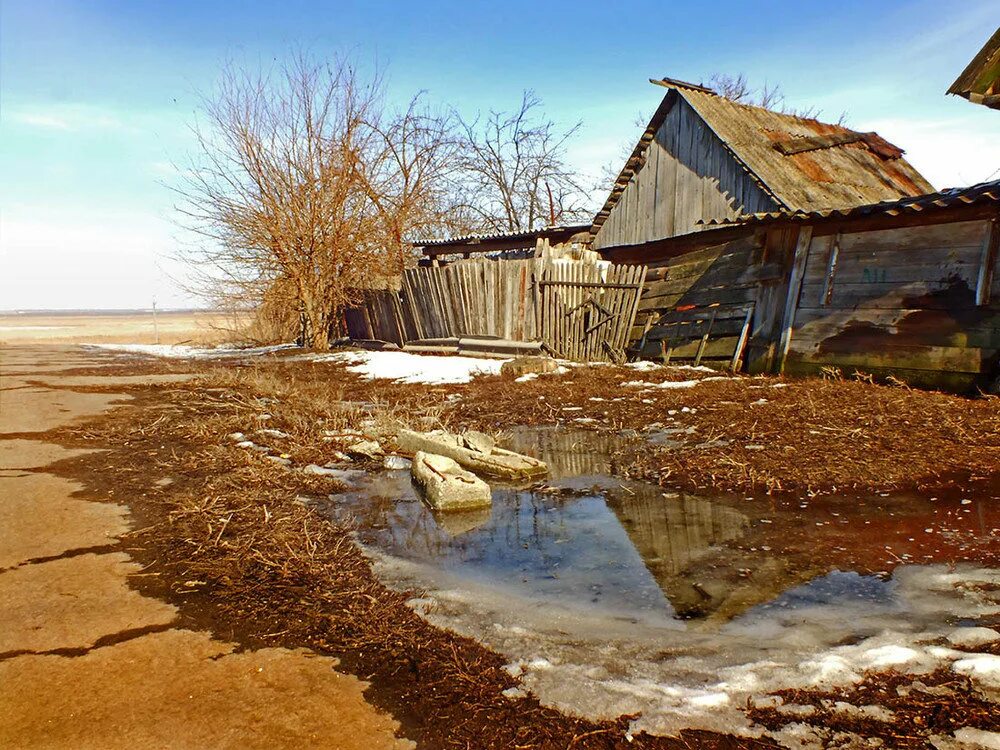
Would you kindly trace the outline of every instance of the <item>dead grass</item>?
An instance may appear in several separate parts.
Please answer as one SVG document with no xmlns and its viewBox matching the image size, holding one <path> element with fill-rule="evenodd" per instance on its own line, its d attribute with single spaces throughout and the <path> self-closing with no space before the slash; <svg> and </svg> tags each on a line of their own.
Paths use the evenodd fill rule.
<svg viewBox="0 0 1000 750">
<path fill-rule="evenodd" d="M 845 733 L 880 742 L 878 746 L 903 749 L 932 748 L 931 737 L 935 735 L 949 736 L 958 729 L 969 727 L 990 731 L 1000 730 L 1000 718 L 995 704 L 983 695 L 968 677 L 943 669 L 924 675 L 915 675 L 896 672 L 870 672 L 854 687 L 841 691 L 805 690 L 786 690 L 773 693 L 784 701 L 782 707 L 749 708 L 746 713 L 755 722 L 775 731 L 792 723 L 803 723 L 813 728 L 824 740 L 824 746 L 842 746 Z M 809 707 L 813 711 L 808 715 L 787 713 L 787 706 Z M 879 716 L 865 715 L 863 707 L 880 707 Z"/>
<path fill-rule="evenodd" d="M 287 470 L 257 453 L 240 449 L 225 436 L 238 430 L 250 436 L 258 424 L 289 433 L 270 446 L 293 457 L 296 464 L 324 461 L 337 447 L 336 441 L 323 442 L 324 431 L 364 429 L 371 408 L 342 408 L 342 398 L 357 397 L 352 381 L 326 369 L 328 379 L 303 381 L 286 372 L 242 368 L 211 371 L 205 380 L 175 387 L 135 389 L 136 400 L 92 427 L 61 431 L 60 442 L 108 449 L 64 462 L 58 470 L 83 482 L 92 496 L 126 496 L 141 529 L 130 536 L 131 553 L 146 566 L 135 584 L 170 595 L 186 616 L 247 643 L 304 647 L 339 657 L 344 669 L 371 682 L 368 699 L 400 720 L 405 734 L 428 748 L 770 748 L 773 742 L 690 731 L 672 739 L 639 735 L 626 740 L 629 718 L 594 722 L 544 707 L 533 697 L 505 698 L 503 691 L 518 684 L 503 668 L 506 659 L 474 641 L 433 627 L 407 607 L 408 594 L 389 590 L 379 582 L 346 528 L 332 524 L 301 501 L 341 490 L 334 480 Z M 398 398 L 387 394 L 381 420 L 422 413 L 423 395 L 409 391 Z"/>
<path fill-rule="evenodd" d="M 625 471 L 682 487 L 812 492 L 932 487 L 996 477 L 1000 430 L 996 400 L 975 400 L 855 382 L 792 382 L 785 388 L 771 388 L 774 381 L 745 378 L 707 381 L 687 389 L 637 391 L 621 387 L 623 380 L 680 380 L 693 376 L 685 370 L 639 373 L 608 367 L 578 368 L 565 375 L 521 383 L 488 376 L 460 386 L 415 386 L 360 380 L 339 366 L 279 361 L 250 366 L 204 367 L 203 381 L 176 386 L 134 389 L 138 399 L 92 427 L 62 431 L 59 442 L 107 449 L 62 463 L 63 472 L 84 482 L 93 497 L 126 496 L 141 529 L 132 536 L 133 554 L 148 566 L 136 584 L 169 591 L 184 613 L 249 644 L 303 646 L 341 658 L 344 669 L 372 682 L 369 699 L 401 720 L 406 735 L 428 748 L 725 748 L 774 747 L 772 742 L 690 731 L 676 738 L 625 737 L 629 718 L 597 723 L 546 708 L 531 697 L 506 698 L 502 691 L 517 684 L 503 669 L 504 658 L 473 641 L 432 627 L 406 606 L 407 594 L 389 590 L 377 580 L 346 528 L 331 524 L 301 500 L 340 491 L 330 478 L 292 472 L 255 453 L 239 449 L 224 436 L 239 431 L 302 464 L 327 462 L 339 445 L 329 434 L 351 430 L 378 435 L 400 423 L 499 430 L 515 424 L 560 424 L 602 429 L 643 429 L 658 421 L 694 426 L 696 439 L 676 450 L 653 449 L 635 456 Z M 828 713 L 818 714 L 817 725 L 881 737 L 889 746 L 920 747 L 929 730 L 899 738 Z M 974 694 L 959 690 L 952 711 L 966 711 L 980 726 Z M 895 704 L 904 720 L 926 708 L 917 690 L 912 709 Z M 779 719 L 761 709 L 750 716 L 767 727 Z M 258 429 L 280 430 L 287 438 L 261 436 Z M 698 446 L 717 437 L 732 441 L 724 446 Z M 851 702 L 867 698 L 860 693 L 837 698 Z"/>
</svg>

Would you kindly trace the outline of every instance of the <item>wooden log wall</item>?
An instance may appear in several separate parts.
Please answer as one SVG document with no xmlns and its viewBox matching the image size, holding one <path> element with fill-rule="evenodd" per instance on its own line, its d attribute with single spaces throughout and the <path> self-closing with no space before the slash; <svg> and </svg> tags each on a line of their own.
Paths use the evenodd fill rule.
<svg viewBox="0 0 1000 750">
<path fill-rule="evenodd" d="M 1000 357 L 1000 282 L 995 271 L 999 234 L 996 220 L 979 220 L 864 231 L 844 231 L 811 239 L 793 321 L 785 368 L 789 372 L 814 372 L 825 367 L 840 368 L 846 375 L 858 371 L 880 375 L 892 375 L 915 384 L 961 389 L 987 385 L 997 377 Z"/>
</svg>

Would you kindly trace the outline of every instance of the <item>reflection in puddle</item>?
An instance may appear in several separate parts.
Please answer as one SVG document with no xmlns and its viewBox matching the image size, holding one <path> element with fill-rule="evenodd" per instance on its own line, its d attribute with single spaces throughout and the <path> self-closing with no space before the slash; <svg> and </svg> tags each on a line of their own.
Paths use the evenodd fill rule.
<svg viewBox="0 0 1000 750">
<path fill-rule="evenodd" d="M 446 514 L 434 514 L 422 501 L 405 470 L 372 476 L 358 492 L 332 498 L 329 512 L 356 525 L 362 542 L 397 557 L 421 563 L 471 581 L 515 589 L 517 595 L 586 609 L 601 608 L 626 619 L 683 619 L 717 626 L 756 608 L 792 609 L 817 606 L 817 591 L 826 604 L 891 597 L 884 581 L 897 563 L 965 560 L 973 543 L 982 557 L 997 545 L 995 512 L 981 504 L 974 515 L 964 505 L 911 498 L 877 498 L 846 503 L 837 500 L 787 501 L 701 497 L 668 491 L 651 483 L 622 481 L 611 476 L 616 453 L 630 446 L 621 436 L 580 430 L 517 428 L 507 446 L 543 459 L 552 469 L 547 485 L 530 489 L 494 485 L 492 509 Z M 839 570 L 856 571 L 845 578 L 823 578 Z"/>
<path fill-rule="evenodd" d="M 421 501 L 404 470 L 375 475 L 356 494 L 331 496 L 329 512 L 356 524 L 359 537 L 372 551 L 381 577 L 396 587 L 427 592 L 412 604 L 434 623 L 481 641 L 510 658 L 510 667 L 545 704 L 594 718 L 640 713 L 634 728 L 665 734 L 686 727 L 751 732 L 742 709 L 750 699 L 776 689 L 850 683 L 869 669 L 943 669 L 966 654 L 939 648 L 958 628 L 1000 623 L 1000 505 L 996 498 L 873 497 L 866 499 L 707 498 L 614 478 L 615 453 L 643 447 L 618 436 L 577 430 L 525 429 L 516 431 L 507 446 L 545 460 L 553 471 L 546 483 L 531 489 L 495 486 L 493 508 L 485 511 L 435 516 Z"/>
</svg>

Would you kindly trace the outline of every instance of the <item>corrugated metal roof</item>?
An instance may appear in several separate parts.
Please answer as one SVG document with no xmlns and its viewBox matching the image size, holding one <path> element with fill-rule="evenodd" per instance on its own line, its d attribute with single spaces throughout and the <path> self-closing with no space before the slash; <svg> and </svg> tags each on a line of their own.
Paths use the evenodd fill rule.
<svg viewBox="0 0 1000 750">
<path fill-rule="evenodd" d="M 754 214 L 732 219 L 714 219 L 704 223 L 707 226 L 755 225 L 779 220 L 805 222 L 835 218 L 852 218 L 877 215 L 896 216 L 907 214 L 917 214 L 930 211 L 968 205 L 994 203 L 1000 205 L 1000 180 L 959 188 L 953 188 L 890 201 L 885 201 L 847 208 L 821 209 L 806 211 L 778 211 Z"/>
<path fill-rule="evenodd" d="M 846 207 L 926 193 L 935 189 L 901 156 L 902 152 L 873 133 L 859 133 L 840 126 L 736 103 L 724 97 L 689 90 L 681 92 L 684 97 L 741 162 L 790 210 L 803 210 Z M 852 138 L 822 148 L 790 154 L 781 153 L 781 146 L 818 136 L 839 136 Z"/>
<path fill-rule="evenodd" d="M 526 240 L 556 234 L 582 232 L 590 228 L 590 224 L 582 225 L 559 225 L 546 227 L 542 229 L 507 234 L 503 233 L 488 233 L 463 235 L 441 239 L 422 239 L 411 242 L 414 247 L 430 247 L 457 244 L 473 244 L 487 241 L 500 240 Z"/>
<path fill-rule="evenodd" d="M 961 96 L 973 102 L 1000 109 L 1000 27 L 997 30 L 952 85 L 947 93 Z"/>
<path fill-rule="evenodd" d="M 792 210 L 841 208 L 925 193 L 935 188 L 902 157 L 903 152 L 874 133 L 861 133 L 841 126 L 734 102 L 703 87 L 668 79 L 650 81 L 669 89 L 620 175 L 604 206 L 595 219 L 592 234 L 603 224 L 634 174 L 643 164 L 646 151 L 677 97 L 682 97 L 708 125 L 735 158 L 778 203 Z"/>
</svg>

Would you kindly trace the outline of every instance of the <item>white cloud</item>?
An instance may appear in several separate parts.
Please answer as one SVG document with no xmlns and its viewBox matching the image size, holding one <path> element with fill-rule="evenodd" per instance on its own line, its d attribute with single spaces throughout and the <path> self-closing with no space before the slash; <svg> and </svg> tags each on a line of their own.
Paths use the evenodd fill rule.
<svg viewBox="0 0 1000 750">
<path fill-rule="evenodd" d="M 8 117 L 11 122 L 36 128 L 65 131 L 75 131 L 91 129 L 102 130 L 122 130 L 128 127 L 121 117 L 107 110 L 90 105 L 75 104 L 71 105 L 55 105 L 33 106 L 17 109 Z"/>
<path fill-rule="evenodd" d="M 982 112 L 973 112 L 963 117 L 937 119 L 913 117 L 876 120 L 866 124 L 894 143 L 906 149 L 906 158 L 937 188 L 964 186 L 1000 177 L 1000 140 L 996 136 L 1000 120 L 996 113 L 984 108 Z M 981 115 L 993 115 L 993 122 Z M 962 102 L 967 108 L 973 105 Z"/>
<path fill-rule="evenodd" d="M 26 112 L 24 113 L 16 113 L 12 119 L 17 122 L 42 128 L 61 130 L 72 130 L 71 126 L 65 119 L 50 115 L 38 113 Z"/>
</svg>

